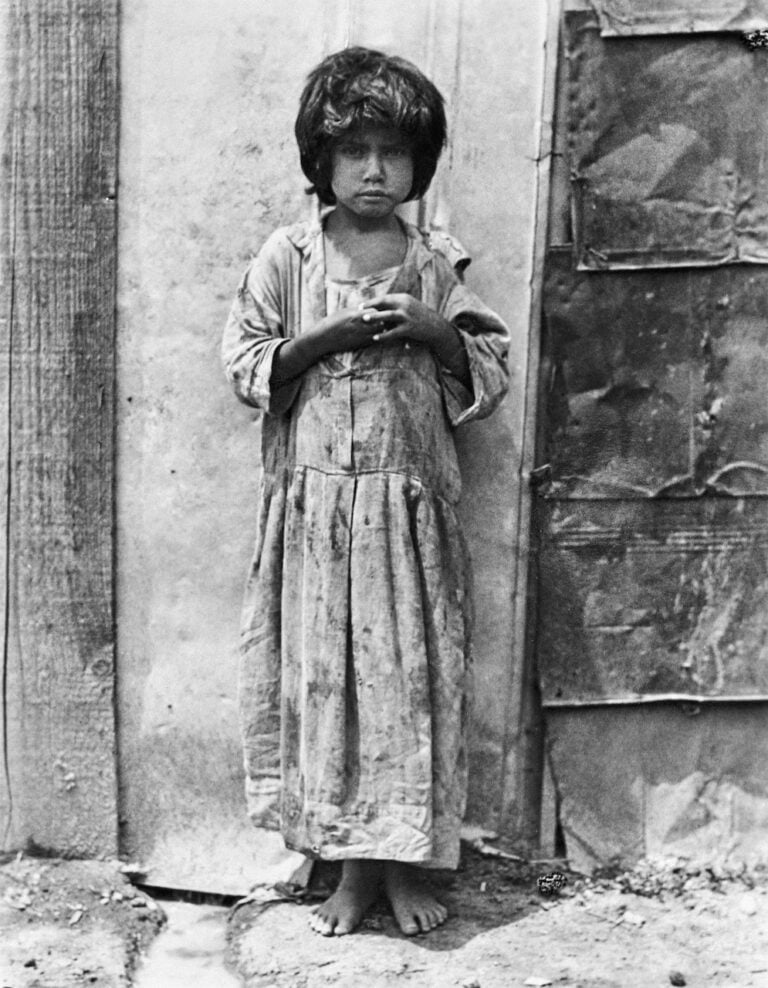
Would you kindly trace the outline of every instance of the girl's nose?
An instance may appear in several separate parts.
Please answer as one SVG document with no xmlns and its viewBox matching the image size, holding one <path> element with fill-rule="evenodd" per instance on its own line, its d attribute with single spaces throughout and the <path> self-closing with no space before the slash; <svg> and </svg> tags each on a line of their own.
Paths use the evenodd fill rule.
<svg viewBox="0 0 768 988">
<path fill-rule="evenodd" d="M 383 160 L 381 155 L 375 152 L 368 154 L 365 163 L 365 177 L 370 179 L 380 177 L 383 173 Z"/>
</svg>

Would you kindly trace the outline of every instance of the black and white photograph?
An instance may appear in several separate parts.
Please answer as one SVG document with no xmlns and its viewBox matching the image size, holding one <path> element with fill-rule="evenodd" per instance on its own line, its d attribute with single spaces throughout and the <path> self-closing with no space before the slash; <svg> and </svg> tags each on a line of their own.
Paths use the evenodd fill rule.
<svg viewBox="0 0 768 988">
<path fill-rule="evenodd" d="M 768 988 L 768 0 L 0 0 L 0 602 L 0 988 L 665 988 Z"/>
</svg>

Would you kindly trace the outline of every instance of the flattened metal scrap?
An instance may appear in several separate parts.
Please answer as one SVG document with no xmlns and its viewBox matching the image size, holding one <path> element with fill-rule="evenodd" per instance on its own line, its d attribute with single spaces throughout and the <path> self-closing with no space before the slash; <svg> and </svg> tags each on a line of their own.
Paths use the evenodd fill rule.
<svg viewBox="0 0 768 988">
<path fill-rule="evenodd" d="M 768 263 L 768 172 L 764 153 L 768 132 L 768 59 L 764 50 L 750 51 L 737 35 L 676 36 L 603 40 L 590 14 L 571 14 L 566 18 L 569 74 L 569 154 L 573 180 L 573 220 L 579 265 L 588 270 L 723 264 L 738 261 Z"/>
<path fill-rule="evenodd" d="M 699 494 L 768 494 L 768 309 L 768 270 L 742 265 L 702 271 L 574 273 L 569 251 L 550 252 L 545 285 L 544 381 L 545 403 L 542 426 L 545 444 L 541 461 L 550 464 L 549 481 L 539 492 L 546 497 L 564 498 L 692 496 Z"/>
<path fill-rule="evenodd" d="M 745 32 L 768 27 L 768 2 L 764 0 L 744 0 L 734 3 L 725 3 L 721 0 L 591 0 L 600 24 L 601 34 L 607 37 L 729 31 Z"/>
<path fill-rule="evenodd" d="M 629 865 L 638 859 L 682 856 L 689 861 L 737 870 L 768 859 L 768 793 L 765 786 L 765 766 L 768 759 L 767 705 L 763 704 L 726 703 L 702 705 L 694 717 L 679 703 L 644 706 L 582 710 L 549 710 L 547 717 L 548 745 L 559 797 L 560 817 L 570 866 L 581 873 L 622 860 Z"/>
<path fill-rule="evenodd" d="M 768 500 L 761 498 L 735 499 L 703 498 L 690 500 L 559 502 L 538 501 L 537 518 L 540 533 L 539 568 L 538 665 L 545 707 L 610 700 L 630 702 L 658 695 L 688 697 L 768 697 Z"/>
</svg>

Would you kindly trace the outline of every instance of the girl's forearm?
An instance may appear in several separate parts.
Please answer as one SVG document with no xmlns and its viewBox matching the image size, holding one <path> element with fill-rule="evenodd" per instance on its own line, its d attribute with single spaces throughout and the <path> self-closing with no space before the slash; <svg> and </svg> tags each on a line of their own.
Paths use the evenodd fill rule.
<svg viewBox="0 0 768 988">
<path fill-rule="evenodd" d="M 471 389 L 472 383 L 468 357 L 459 331 L 451 324 L 441 319 L 443 324 L 430 340 L 429 344 L 432 351 L 445 368 L 467 388 Z"/>
<path fill-rule="evenodd" d="M 321 360 L 329 352 L 322 335 L 314 331 L 304 335 L 291 339 L 276 350 L 273 359 L 271 378 L 273 384 L 282 384 L 301 376 L 312 366 Z M 460 333 L 454 326 L 435 314 L 427 341 L 428 345 L 439 361 L 467 388 L 471 388 L 472 384 L 468 358 Z"/>
<path fill-rule="evenodd" d="M 319 340 L 315 334 L 309 333 L 290 340 L 276 349 L 273 359 L 271 378 L 272 384 L 281 384 L 301 376 L 325 355 Z"/>
</svg>

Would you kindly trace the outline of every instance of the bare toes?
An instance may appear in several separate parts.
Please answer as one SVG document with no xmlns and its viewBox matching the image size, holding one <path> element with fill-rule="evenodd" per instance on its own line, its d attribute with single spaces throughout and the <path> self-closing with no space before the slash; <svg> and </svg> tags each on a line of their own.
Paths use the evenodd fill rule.
<svg viewBox="0 0 768 988">
<path fill-rule="evenodd" d="M 429 925 L 429 930 L 434 929 L 441 924 L 442 921 L 437 910 L 432 910 L 426 915 L 426 919 Z"/>
<path fill-rule="evenodd" d="M 403 934 L 411 936 L 432 931 L 448 918 L 448 910 L 431 893 L 416 870 L 396 863 L 391 863 L 385 869 L 385 887 L 396 919 Z"/>
<path fill-rule="evenodd" d="M 314 931 L 324 936 L 332 936 L 334 933 L 334 925 L 331 920 L 321 915 L 315 909 L 309 918 L 309 925 Z"/>
</svg>

